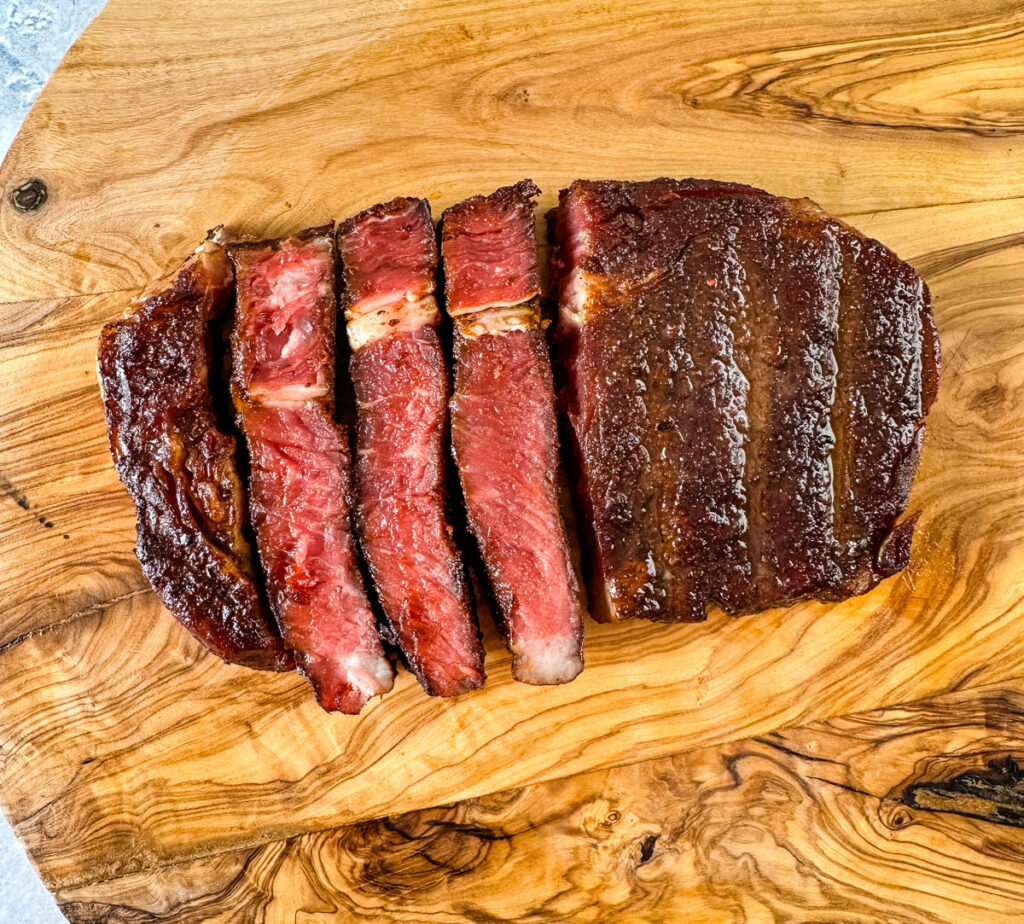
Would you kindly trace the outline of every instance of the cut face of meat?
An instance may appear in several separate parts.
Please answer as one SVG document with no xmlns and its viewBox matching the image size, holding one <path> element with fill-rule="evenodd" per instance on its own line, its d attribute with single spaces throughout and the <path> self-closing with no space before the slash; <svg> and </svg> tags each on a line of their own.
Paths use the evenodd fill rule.
<svg viewBox="0 0 1024 924">
<path fill-rule="evenodd" d="M 254 406 L 246 415 L 246 432 L 251 451 L 251 499 L 265 574 L 275 612 L 282 614 L 282 626 L 301 670 L 309 677 L 324 708 L 355 714 L 370 697 L 391 688 L 392 668 L 381 653 L 379 638 L 358 575 L 355 547 L 349 524 L 344 475 L 349 466 L 347 447 L 322 404 L 311 403 L 295 407 Z"/>
<path fill-rule="evenodd" d="M 271 603 L 283 636 L 325 709 L 354 714 L 373 696 L 391 689 L 394 672 L 384 653 L 360 574 L 349 509 L 350 461 L 346 439 L 332 418 L 335 317 L 333 228 L 328 225 L 281 241 L 231 244 L 228 249 L 236 270 L 238 301 L 233 339 L 232 391 L 251 460 L 250 505 Z"/>
<path fill-rule="evenodd" d="M 333 265 L 329 237 L 324 235 L 296 241 L 292 247 L 277 249 L 267 248 L 262 259 L 246 260 L 246 287 L 239 290 L 238 321 L 233 342 L 234 347 L 235 385 L 248 400 L 263 400 L 269 403 L 294 402 L 328 398 L 332 396 L 334 348 L 330 334 L 334 326 Z M 256 252 L 232 247 L 232 253 Z"/>
<path fill-rule="evenodd" d="M 402 301 L 411 303 L 434 295 L 437 264 L 437 251 L 429 205 L 426 200 L 402 197 L 367 209 L 340 225 L 338 229 L 337 240 L 343 266 L 346 312 L 353 317 L 360 317 L 378 307 L 389 308 Z"/>
<path fill-rule="evenodd" d="M 496 598 L 506 640 L 513 657 L 513 676 L 526 683 L 541 684 L 568 682 L 582 670 L 582 627 L 579 597 L 560 512 L 557 485 L 557 438 L 550 364 L 542 330 L 516 331 L 460 340 L 457 349 L 456 393 L 452 408 L 453 442 L 469 518 Z"/>
<path fill-rule="evenodd" d="M 342 295 L 352 356 L 349 366 L 357 400 L 356 519 L 361 544 L 391 631 L 413 673 L 430 695 L 452 696 L 480 687 L 484 681 L 483 654 L 459 557 L 445 515 L 443 444 L 448 395 L 447 367 L 436 329 L 440 316 L 433 296 L 437 254 L 429 206 L 424 200 L 403 198 L 365 210 L 339 227 L 337 241 L 343 262 L 345 287 Z"/>
<path fill-rule="evenodd" d="M 531 180 L 524 180 L 514 186 L 504 188 L 489 196 L 473 197 L 446 211 L 443 217 L 444 253 L 446 272 L 446 308 L 453 317 L 461 317 L 485 309 L 492 314 L 497 308 L 525 306 L 541 293 L 534 232 L 532 199 L 541 192 Z"/>
<path fill-rule="evenodd" d="M 550 362 L 539 310 L 539 285 L 534 232 L 533 199 L 540 191 L 528 180 L 485 197 L 474 197 L 451 208 L 442 217 L 442 240 L 447 306 L 455 322 L 455 392 L 451 407 L 453 447 L 469 520 L 497 602 L 502 630 L 513 657 L 513 677 L 526 683 L 541 684 L 568 682 L 582 670 L 582 622 L 579 594 L 559 505 L 557 428 Z"/>
<path fill-rule="evenodd" d="M 99 341 L 98 364 L 110 445 L 119 476 L 135 502 L 137 515 L 137 551 L 144 573 L 172 614 L 213 653 L 230 662 L 268 670 L 287 670 L 293 666 L 254 577 L 251 549 L 244 533 L 247 515 L 235 457 L 235 439 L 218 428 L 208 381 L 213 341 L 211 325 L 229 303 L 233 284 L 231 266 L 221 245 L 208 239 L 184 265 L 170 288 L 129 311 L 125 318 L 105 325 Z"/>
<path fill-rule="evenodd" d="M 593 608 L 602 619 L 703 620 L 708 602 L 715 601 L 734 614 L 808 598 L 835 599 L 864 591 L 908 563 L 910 522 L 901 522 L 938 373 L 937 343 L 927 290 L 912 269 L 882 246 L 829 219 L 812 202 L 781 199 L 747 187 L 708 181 L 664 179 L 637 183 L 578 181 L 562 193 L 555 219 L 555 273 L 560 296 L 559 355 L 567 373 L 563 398 L 572 428 L 578 498 L 584 514 Z"/>
</svg>

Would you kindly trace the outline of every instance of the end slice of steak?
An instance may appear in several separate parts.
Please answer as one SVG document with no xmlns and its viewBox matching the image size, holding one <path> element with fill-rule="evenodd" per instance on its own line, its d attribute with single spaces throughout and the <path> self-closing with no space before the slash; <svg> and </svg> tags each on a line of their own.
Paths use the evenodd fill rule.
<svg viewBox="0 0 1024 924">
<path fill-rule="evenodd" d="M 355 469 L 357 530 L 386 618 L 409 667 L 430 695 L 452 696 L 483 686 L 484 657 L 461 564 L 445 514 L 443 447 L 448 397 L 448 372 L 438 332 L 439 312 L 434 297 L 437 251 L 429 204 L 423 199 L 400 198 L 366 210 L 338 227 L 337 242 L 343 265 L 344 289 L 341 298 L 351 350 L 350 371 L 355 391 L 358 419 Z"/>
<path fill-rule="evenodd" d="M 926 415 L 937 394 L 941 359 L 938 336 L 932 315 L 929 289 L 913 269 L 880 243 L 841 225 L 836 232 L 843 258 L 838 342 L 839 372 L 831 422 L 838 441 L 833 454 L 834 492 L 837 499 L 835 529 L 843 575 L 836 595 L 858 594 L 908 565 L 915 515 L 901 520 L 917 466 Z"/>
<path fill-rule="evenodd" d="M 486 197 L 476 196 L 447 209 L 442 218 L 442 250 L 446 282 L 446 303 L 455 325 L 455 392 L 451 407 L 453 447 L 468 515 L 499 608 L 502 629 L 513 658 L 513 677 L 531 684 L 568 682 L 582 670 L 582 622 L 579 595 L 559 506 L 557 425 L 550 362 L 539 309 L 540 288 L 535 241 L 533 200 L 540 190 L 528 179 Z"/>
<path fill-rule="evenodd" d="M 578 493 L 586 526 L 592 606 L 602 619 L 700 620 L 711 600 L 738 614 L 806 598 L 836 599 L 865 591 L 906 564 L 914 518 L 900 521 L 916 466 L 925 417 L 938 385 L 938 346 L 927 289 L 915 272 L 887 249 L 826 216 L 813 202 L 777 198 L 760 190 L 715 181 L 661 179 L 648 182 L 578 181 L 563 191 L 554 217 L 560 318 L 557 342 L 567 381 L 563 398 L 573 431 Z"/>
<path fill-rule="evenodd" d="M 250 506 L 271 603 L 285 642 L 293 649 L 298 669 L 310 680 L 324 709 L 356 714 L 369 699 L 392 688 L 394 670 L 384 654 L 359 569 L 349 510 L 350 462 L 347 440 L 333 419 L 333 375 L 336 310 L 332 225 L 276 241 L 230 244 L 228 250 L 235 267 L 238 295 L 233 336 L 232 393 L 250 456 Z"/>
<path fill-rule="evenodd" d="M 213 345 L 211 325 L 229 303 L 233 288 L 232 269 L 223 248 L 211 238 L 184 264 L 169 289 L 133 307 L 123 319 L 105 325 L 98 344 L 98 366 L 110 447 L 120 478 L 135 502 L 137 517 L 137 553 L 146 577 L 169 610 L 208 649 L 226 661 L 260 669 L 287 670 L 293 666 L 255 580 L 251 549 L 243 531 L 247 518 L 242 486 L 237 472 L 235 439 L 218 428 L 208 381 Z"/>
</svg>

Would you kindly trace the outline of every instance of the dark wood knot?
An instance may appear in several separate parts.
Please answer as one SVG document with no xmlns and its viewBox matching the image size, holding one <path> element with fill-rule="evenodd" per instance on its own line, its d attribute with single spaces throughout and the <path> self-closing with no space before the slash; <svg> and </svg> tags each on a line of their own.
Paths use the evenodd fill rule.
<svg viewBox="0 0 1024 924">
<path fill-rule="evenodd" d="M 988 759 L 985 766 L 956 767 L 956 764 L 965 760 L 964 756 L 952 758 L 949 766 L 940 768 L 936 778 L 919 780 L 904 787 L 897 800 L 908 808 L 933 812 L 951 813 L 1024 829 L 1024 770 L 1014 755 L 1004 754 Z"/>
<path fill-rule="evenodd" d="M 12 205 L 19 212 L 27 213 L 39 210 L 48 199 L 48 188 L 42 179 L 34 178 L 23 183 L 11 191 L 9 198 Z"/>
<path fill-rule="evenodd" d="M 883 812 L 883 821 L 890 829 L 897 830 L 905 828 L 913 824 L 914 818 L 910 810 L 903 806 L 892 806 L 887 818 Z"/>
<path fill-rule="evenodd" d="M 639 866 L 650 861 L 654 853 L 655 847 L 657 843 L 658 835 L 651 834 L 644 837 L 640 843 Z"/>
</svg>

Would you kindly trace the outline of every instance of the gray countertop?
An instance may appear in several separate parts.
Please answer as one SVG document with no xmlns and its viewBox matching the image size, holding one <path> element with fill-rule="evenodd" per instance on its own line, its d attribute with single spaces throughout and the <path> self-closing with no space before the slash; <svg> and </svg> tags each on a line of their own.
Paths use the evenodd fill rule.
<svg viewBox="0 0 1024 924">
<path fill-rule="evenodd" d="M 5 155 L 31 105 L 61 58 L 82 30 L 103 5 L 106 0 L 8 0 L 0 3 L 0 155 Z M 0 924 L 62 924 L 65 920 L 36 874 L 5 818 L 0 817 Z"/>
</svg>

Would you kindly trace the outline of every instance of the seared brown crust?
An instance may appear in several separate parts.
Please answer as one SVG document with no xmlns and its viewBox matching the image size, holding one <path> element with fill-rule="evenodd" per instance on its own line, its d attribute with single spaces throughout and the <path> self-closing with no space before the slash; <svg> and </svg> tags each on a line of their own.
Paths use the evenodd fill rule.
<svg viewBox="0 0 1024 924">
<path fill-rule="evenodd" d="M 211 651 L 230 662 L 261 669 L 288 670 L 293 665 L 277 634 L 253 572 L 252 553 L 244 533 L 246 509 L 235 461 L 235 439 L 218 428 L 208 382 L 211 353 L 210 324 L 229 302 L 234 281 L 223 247 L 208 240 L 181 270 L 169 289 L 133 308 L 123 319 L 109 323 L 102 331 L 98 349 L 98 362 L 110 447 L 119 476 L 135 502 L 137 514 L 137 553 L 144 573 L 171 613 Z"/>
<path fill-rule="evenodd" d="M 909 562 L 911 528 L 900 542 L 892 530 L 905 507 L 918 462 L 925 417 L 937 391 L 940 358 L 928 289 L 912 268 L 879 243 L 844 228 L 838 232 L 843 254 L 842 279 L 840 365 L 832 423 L 838 438 L 833 463 L 837 503 L 835 525 L 843 576 L 837 587 L 837 596 L 863 592 L 881 579 L 902 570 Z"/>
<path fill-rule="evenodd" d="M 912 528 L 899 524 L 918 459 L 923 420 L 938 387 L 938 345 L 927 289 L 912 269 L 883 246 L 831 219 L 808 200 L 785 200 L 745 186 L 709 181 L 660 179 L 641 183 L 579 181 L 563 192 L 556 218 L 555 276 L 562 295 L 558 350 L 567 375 L 563 398 L 573 430 L 578 486 L 592 568 L 591 604 L 603 618 L 700 619 L 712 599 L 736 614 L 813 596 L 830 600 L 862 592 L 906 565 Z"/>
<path fill-rule="evenodd" d="M 324 237 L 332 237 L 336 224 L 332 221 L 325 224 L 304 229 L 284 238 L 252 239 L 248 237 L 232 237 L 226 245 L 227 249 L 231 255 L 248 250 L 263 251 L 275 251 Z"/>
</svg>

